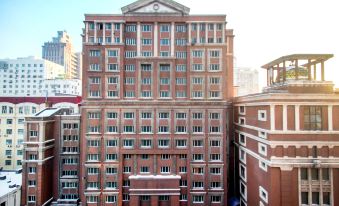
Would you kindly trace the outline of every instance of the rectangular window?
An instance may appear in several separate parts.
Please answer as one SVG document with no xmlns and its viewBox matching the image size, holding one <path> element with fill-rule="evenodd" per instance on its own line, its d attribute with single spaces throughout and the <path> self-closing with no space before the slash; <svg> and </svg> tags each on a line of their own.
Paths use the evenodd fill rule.
<svg viewBox="0 0 339 206">
<path fill-rule="evenodd" d="M 124 126 L 123 129 L 124 129 L 123 132 L 126 133 L 134 133 L 134 126 Z"/>
<path fill-rule="evenodd" d="M 169 166 L 165 166 L 160 168 L 160 173 L 163 174 L 169 174 L 170 172 L 170 167 Z"/>
<path fill-rule="evenodd" d="M 107 67 L 107 71 L 119 71 L 119 67 L 118 64 L 108 64 Z"/>
<path fill-rule="evenodd" d="M 136 25 L 126 25 L 126 32 L 136 32 Z"/>
<path fill-rule="evenodd" d="M 134 38 L 126 38 L 125 42 L 127 46 L 128 45 L 136 45 L 136 39 Z"/>
<path fill-rule="evenodd" d="M 148 39 L 144 38 L 142 40 L 142 45 L 152 45 L 152 39 Z"/>
<path fill-rule="evenodd" d="M 179 72 L 185 72 L 186 70 L 186 65 L 176 65 L 176 71 Z"/>
<path fill-rule="evenodd" d="M 100 65 L 98 64 L 90 64 L 90 66 L 89 70 L 92 71 L 100 71 L 101 69 L 100 70 Z"/>
<path fill-rule="evenodd" d="M 100 50 L 90 50 L 90 52 L 89 56 L 92 57 L 99 57 L 101 54 Z"/>
<path fill-rule="evenodd" d="M 125 71 L 127 72 L 131 72 L 135 71 L 135 65 L 125 65 Z"/>
<path fill-rule="evenodd" d="M 209 51 L 210 57 L 214 57 L 215 58 L 220 56 L 220 51 L 216 50 L 211 50 L 213 51 Z"/>
<path fill-rule="evenodd" d="M 118 55 L 118 50 L 110 50 L 106 51 L 108 52 L 108 57 L 117 57 Z"/>
<path fill-rule="evenodd" d="M 170 140 L 166 139 L 162 139 L 158 140 L 158 147 L 163 148 L 168 148 L 169 146 Z"/>
<path fill-rule="evenodd" d="M 126 148 L 133 148 L 134 144 L 134 140 L 132 139 L 127 139 L 123 140 L 123 147 Z"/>
<path fill-rule="evenodd" d="M 170 45 L 170 40 L 166 38 L 167 39 L 160 39 L 160 45 L 162 46 L 166 46 Z"/>
<path fill-rule="evenodd" d="M 204 52 L 203 50 L 196 50 L 192 51 L 192 56 L 196 58 L 201 58 L 203 56 Z"/>
<path fill-rule="evenodd" d="M 142 84 L 145 85 L 150 85 L 152 81 L 151 78 L 143 78 L 142 80 Z"/>
<path fill-rule="evenodd" d="M 176 147 L 181 147 L 183 148 L 187 147 L 187 140 L 185 139 L 180 139 L 176 140 Z"/>
<path fill-rule="evenodd" d="M 203 65 L 201 64 L 193 64 L 192 67 L 192 71 L 203 71 Z"/>
<path fill-rule="evenodd" d="M 151 119 L 152 117 L 152 113 L 150 112 L 142 112 L 141 115 L 141 119 Z"/>
<path fill-rule="evenodd" d="M 187 27 L 185 26 L 187 25 L 176 25 L 176 32 L 186 32 Z"/>
<path fill-rule="evenodd" d="M 170 25 L 160 25 L 160 32 L 169 32 L 170 30 Z"/>
<path fill-rule="evenodd" d="M 166 64 L 161 64 L 160 67 L 160 71 L 163 72 L 169 72 L 170 70 L 170 65 Z"/>
<path fill-rule="evenodd" d="M 144 32 L 148 32 L 152 31 L 152 25 L 141 25 L 141 31 Z"/>
<path fill-rule="evenodd" d="M 152 140 L 150 139 L 142 139 L 141 142 L 141 147 L 144 148 L 151 148 L 152 146 Z"/>
<path fill-rule="evenodd" d="M 307 130 L 322 130 L 322 107 L 320 106 L 305 106 L 304 109 L 304 129 Z"/>
<path fill-rule="evenodd" d="M 109 147 L 116 147 L 117 145 L 117 140 L 106 140 L 106 146 Z"/>
<path fill-rule="evenodd" d="M 218 64 L 210 64 L 209 66 L 209 70 L 212 71 L 220 71 L 220 65 Z"/>
<path fill-rule="evenodd" d="M 141 166 L 140 169 L 140 173 L 149 173 L 150 171 L 149 172 L 149 167 L 145 166 Z"/>
</svg>

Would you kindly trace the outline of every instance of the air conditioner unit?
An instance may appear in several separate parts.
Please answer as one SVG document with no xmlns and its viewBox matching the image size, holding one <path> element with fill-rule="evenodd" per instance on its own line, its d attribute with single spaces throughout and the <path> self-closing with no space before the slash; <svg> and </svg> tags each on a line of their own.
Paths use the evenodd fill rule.
<svg viewBox="0 0 339 206">
<path fill-rule="evenodd" d="M 7 156 L 7 158 L 12 158 L 12 156 Z"/>
</svg>

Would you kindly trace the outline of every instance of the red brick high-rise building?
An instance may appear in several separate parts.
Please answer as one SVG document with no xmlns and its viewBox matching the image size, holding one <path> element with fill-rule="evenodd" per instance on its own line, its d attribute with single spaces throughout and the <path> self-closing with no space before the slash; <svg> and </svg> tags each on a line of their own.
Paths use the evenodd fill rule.
<svg viewBox="0 0 339 206">
<path fill-rule="evenodd" d="M 239 177 L 238 188 L 241 198 L 241 206 L 272 205 L 276 206 L 319 205 L 339 205 L 339 96 L 333 87 L 333 83 L 325 80 L 325 70 L 324 63 L 334 55 L 328 54 L 296 54 L 279 58 L 263 66 L 267 71 L 267 86 L 263 93 L 244 96 L 235 99 L 234 104 L 235 139 L 237 151 L 235 156 L 238 161 L 238 173 Z"/>
<path fill-rule="evenodd" d="M 232 114 L 231 103 L 233 88 L 233 31 L 226 29 L 226 15 L 189 15 L 190 9 L 172 0 L 140 0 L 122 8 L 122 14 L 85 14 L 83 40 L 83 92 L 81 138 L 80 198 L 83 205 L 173 205 L 227 205 L 227 182 L 228 135 Z"/>
</svg>

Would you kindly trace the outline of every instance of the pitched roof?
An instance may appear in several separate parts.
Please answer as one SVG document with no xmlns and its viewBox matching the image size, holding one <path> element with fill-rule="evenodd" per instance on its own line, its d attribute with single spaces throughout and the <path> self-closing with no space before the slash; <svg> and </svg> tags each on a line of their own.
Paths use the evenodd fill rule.
<svg viewBox="0 0 339 206">
<path fill-rule="evenodd" d="M 124 15 L 135 14 L 152 14 L 163 13 L 181 15 L 188 15 L 191 9 L 187 7 L 172 0 L 139 0 L 135 2 L 121 8 L 122 12 Z"/>
</svg>

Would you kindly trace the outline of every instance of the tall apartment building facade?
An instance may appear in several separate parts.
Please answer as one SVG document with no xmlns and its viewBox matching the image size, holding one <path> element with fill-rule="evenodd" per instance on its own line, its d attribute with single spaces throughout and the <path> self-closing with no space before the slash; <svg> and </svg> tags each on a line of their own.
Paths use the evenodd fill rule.
<svg viewBox="0 0 339 206">
<path fill-rule="evenodd" d="M 80 116 L 72 113 L 71 109 L 63 108 L 47 108 L 33 116 L 25 118 L 25 139 L 24 143 L 25 147 L 23 165 L 22 187 L 21 200 L 21 205 L 78 205 L 79 201 L 79 167 L 80 163 L 79 159 L 80 147 L 79 149 L 80 131 Z"/>
<path fill-rule="evenodd" d="M 267 205 L 280 205 L 284 206 L 299 205 L 339 205 L 339 99 L 339 94 L 334 91 L 333 83 L 325 80 L 325 62 L 334 55 L 322 54 L 299 54 L 281 57 L 263 66 L 268 72 L 267 86 L 263 93 L 244 96 L 236 98 L 234 104 L 235 139 L 237 151 L 235 156 L 238 161 L 237 171 L 239 176 L 239 181 L 237 187 L 240 193 L 242 206 Z"/>
<path fill-rule="evenodd" d="M 16 170 L 22 168 L 22 164 L 24 149 L 24 138 L 25 126 L 24 128 L 25 117 L 31 116 L 40 111 L 46 108 L 46 101 L 46 97 L 0 97 L 0 163 L 0 167 L 5 170 Z M 74 113 L 79 113 L 78 105 L 82 99 L 78 96 L 79 97 L 51 97 L 47 98 L 49 104 L 56 108 L 66 108 L 71 109 Z"/>
<path fill-rule="evenodd" d="M 0 60 L 0 79 L 1 85 L 0 92 L 0 96 L 16 96 L 20 97 L 29 96 L 46 96 L 43 90 L 43 80 L 48 79 L 62 78 L 64 75 L 64 67 L 60 65 L 46 60 L 33 57 L 25 57 L 27 58 L 7 59 Z"/>
<path fill-rule="evenodd" d="M 72 42 L 72 41 L 70 37 L 66 31 L 58 31 L 58 36 L 53 38 L 54 39 L 50 42 L 45 42 L 43 46 L 42 47 L 42 58 L 56 63 L 60 65 L 64 66 L 65 72 L 65 77 L 69 79 L 72 79 L 79 78 L 79 73 L 78 68 L 81 63 L 77 57 L 76 52 L 75 54 Z"/>
<path fill-rule="evenodd" d="M 27 58 L 7 59 L 0 60 L 0 81 L 1 85 L 0 90 L 0 96 L 9 97 L 19 97 L 32 96 L 30 97 L 62 96 L 66 95 L 81 96 L 81 79 L 64 79 L 65 74 L 64 67 L 60 65 L 50 61 L 33 57 L 25 57 Z"/>
<path fill-rule="evenodd" d="M 141 0 L 122 8 L 121 15 L 89 14 L 85 15 L 85 26 L 83 36 L 83 100 L 81 114 L 81 140 L 80 197 L 83 205 L 226 205 L 227 201 L 227 146 L 230 115 L 232 111 L 230 102 L 233 95 L 233 37 L 232 30 L 226 30 L 226 15 L 189 15 L 189 8 L 173 1 L 165 0 Z"/>
</svg>

